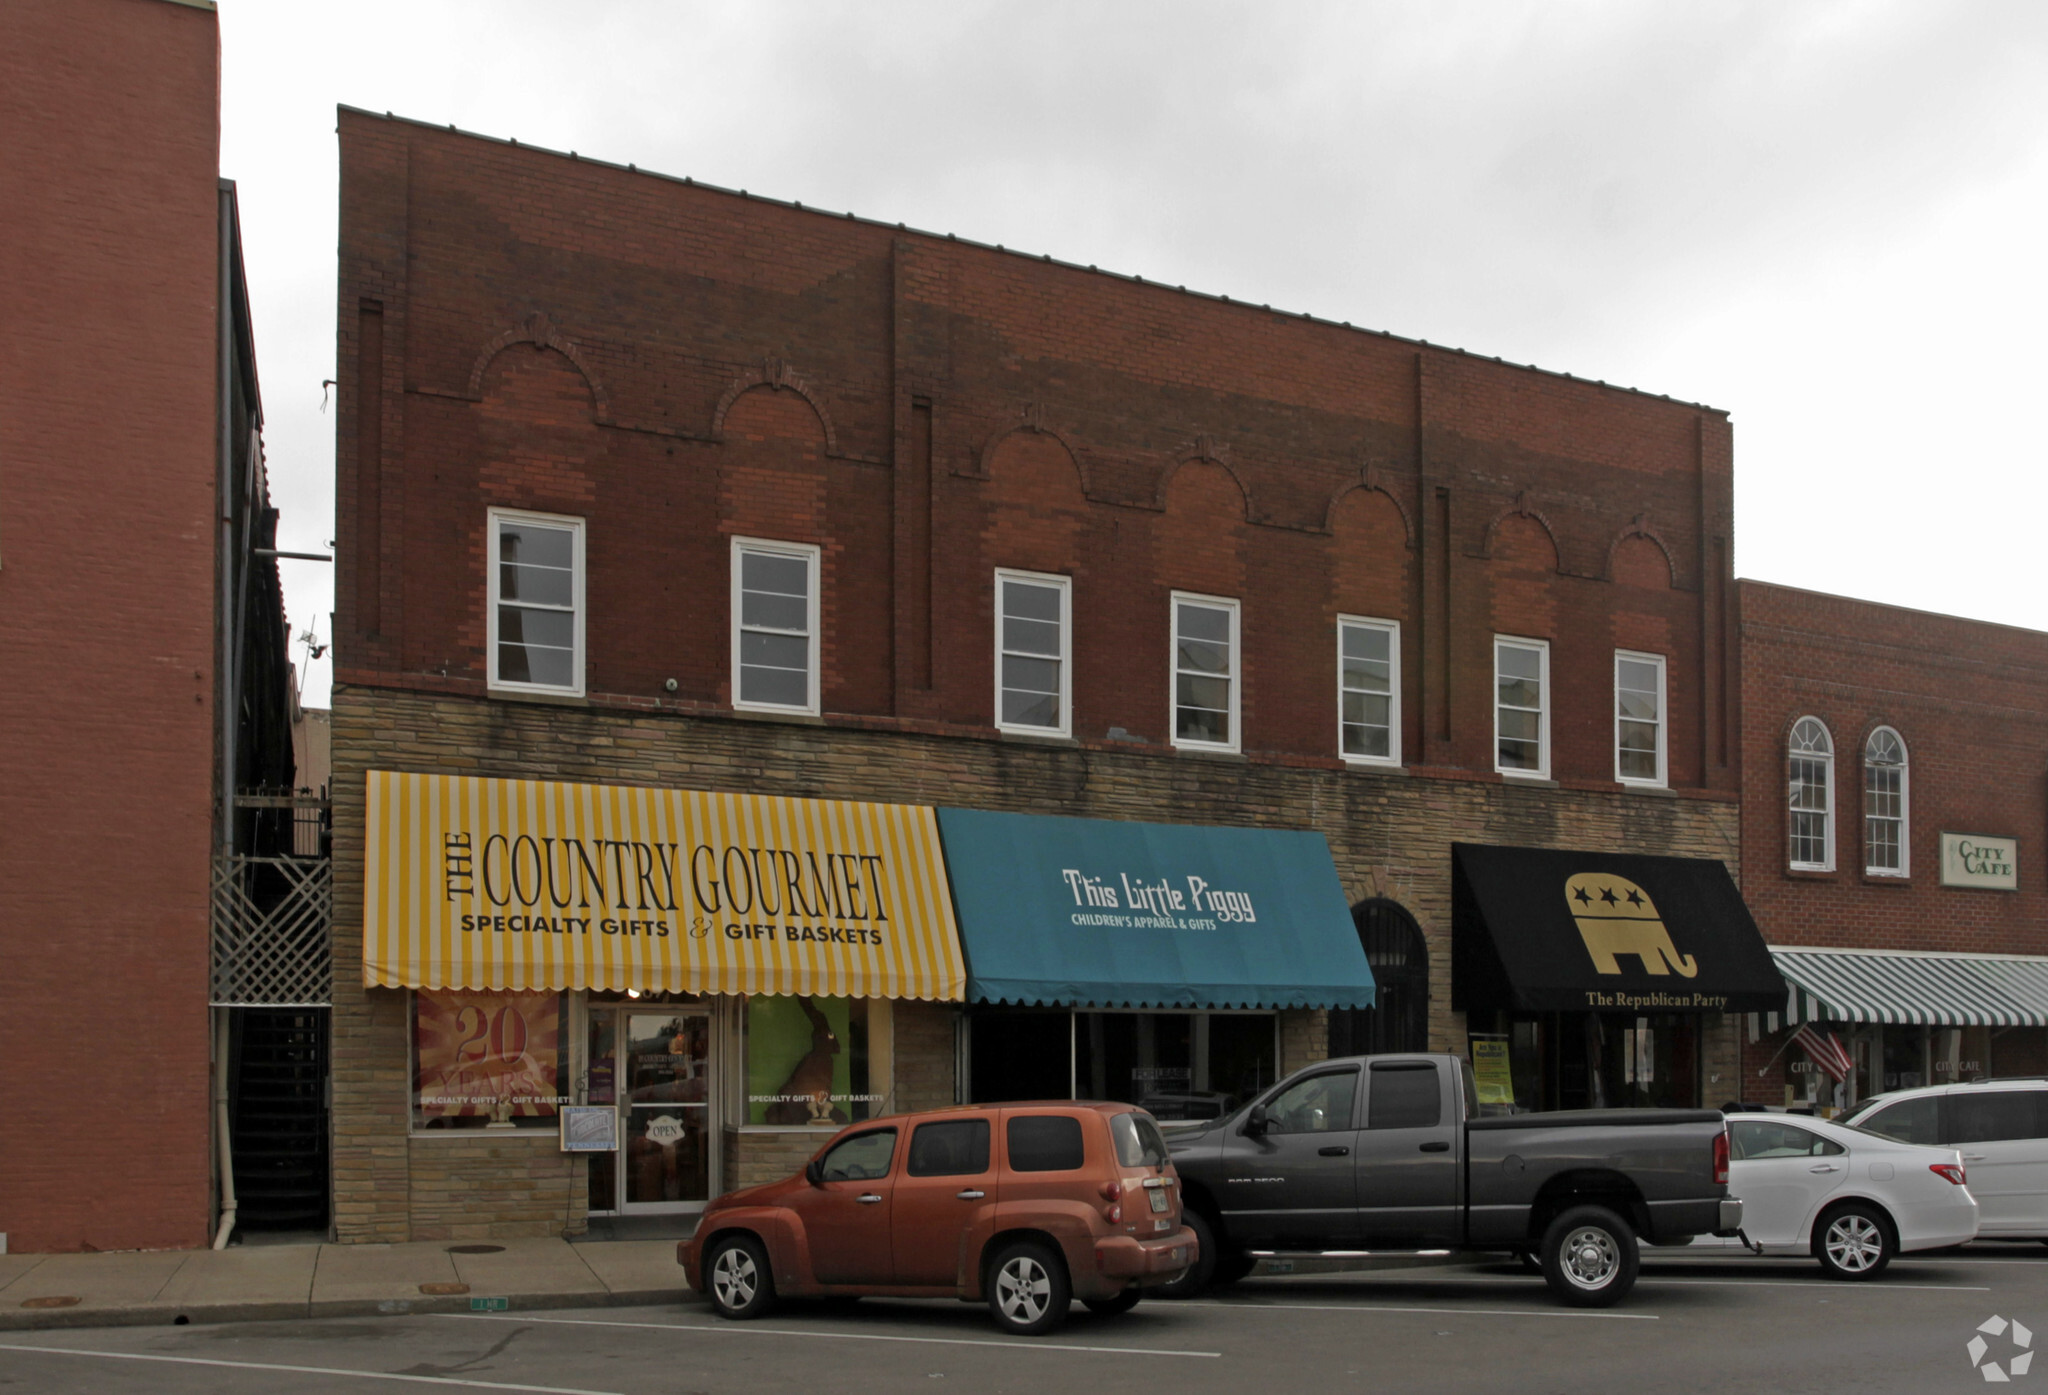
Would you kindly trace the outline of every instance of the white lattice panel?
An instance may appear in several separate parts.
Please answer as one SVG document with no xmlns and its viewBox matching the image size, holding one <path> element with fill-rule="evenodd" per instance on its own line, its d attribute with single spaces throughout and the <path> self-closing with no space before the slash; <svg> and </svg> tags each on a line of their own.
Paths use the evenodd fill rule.
<svg viewBox="0 0 2048 1395">
<path fill-rule="evenodd" d="M 215 860 L 212 894 L 212 1003 L 217 1006 L 330 1006 L 333 963 L 330 942 L 332 914 L 332 862 L 324 858 L 234 856 Z"/>
</svg>

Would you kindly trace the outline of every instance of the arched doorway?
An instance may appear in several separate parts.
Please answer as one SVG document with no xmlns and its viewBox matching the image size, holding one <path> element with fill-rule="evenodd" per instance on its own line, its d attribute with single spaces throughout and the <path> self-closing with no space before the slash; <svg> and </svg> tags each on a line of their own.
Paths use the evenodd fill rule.
<svg viewBox="0 0 2048 1395">
<path fill-rule="evenodd" d="M 1351 913 L 1377 987 L 1376 1007 L 1364 1010 L 1333 1010 L 1330 1015 L 1329 1052 L 1332 1057 L 1427 1050 L 1428 1040 L 1429 971 L 1426 946 L 1418 923 L 1402 906 L 1388 898 L 1371 898 L 1356 905 Z"/>
</svg>

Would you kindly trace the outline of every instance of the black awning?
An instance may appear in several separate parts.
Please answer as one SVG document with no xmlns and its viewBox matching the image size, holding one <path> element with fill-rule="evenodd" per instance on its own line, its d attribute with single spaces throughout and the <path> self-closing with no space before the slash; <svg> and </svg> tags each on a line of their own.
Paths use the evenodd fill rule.
<svg viewBox="0 0 2048 1395">
<path fill-rule="evenodd" d="M 1464 1010 L 1667 1012 L 1762 1012 L 1783 1010 L 1787 989 L 1725 865 L 1718 860 L 1454 844 L 1453 1006 Z"/>
</svg>

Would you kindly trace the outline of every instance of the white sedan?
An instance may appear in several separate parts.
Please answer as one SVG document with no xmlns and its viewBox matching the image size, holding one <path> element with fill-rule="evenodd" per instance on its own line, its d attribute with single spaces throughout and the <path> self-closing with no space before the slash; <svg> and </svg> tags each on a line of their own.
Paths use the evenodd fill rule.
<svg viewBox="0 0 2048 1395">
<path fill-rule="evenodd" d="M 1906 1144 L 1815 1118 L 1736 1114 L 1729 1119 L 1730 1150 L 1729 1193 L 1744 1202 L 1742 1233 L 1764 1254 L 1812 1254 L 1832 1277 L 1868 1279 L 1883 1271 L 1895 1253 L 1955 1246 L 1973 1240 L 1979 1227 L 1978 1203 L 1968 1189 L 1964 1166 L 1957 1150 Z M 1703 1237 L 1694 1245 L 1732 1247 L 1741 1242 Z"/>
</svg>

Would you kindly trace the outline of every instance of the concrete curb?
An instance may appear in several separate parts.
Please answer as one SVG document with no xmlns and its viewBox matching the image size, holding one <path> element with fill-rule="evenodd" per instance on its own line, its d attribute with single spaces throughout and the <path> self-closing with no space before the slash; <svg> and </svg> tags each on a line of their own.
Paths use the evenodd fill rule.
<svg viewBox="0 0 2048 1395">
<path fill-rule="evenodd" d="M 379 1317 L 433 1314 L 469 1314 L 471 1298 L 504 1298 L 509 1312 L 561 1309 L 650 1306 L 691 1301 L 696 1295 L 680 1285 L 673 1288 L 537 1294 L 422 1296 L 412 1298 L 307 1300 L 246 1303 L 180 1304 L 143 1303 L 104 1307 L 0 1311 L 0 1332 L 126 1326 L 214 1325 L 243 1322 L 267 1322 L 343 1317 Z"/>
</svg>

